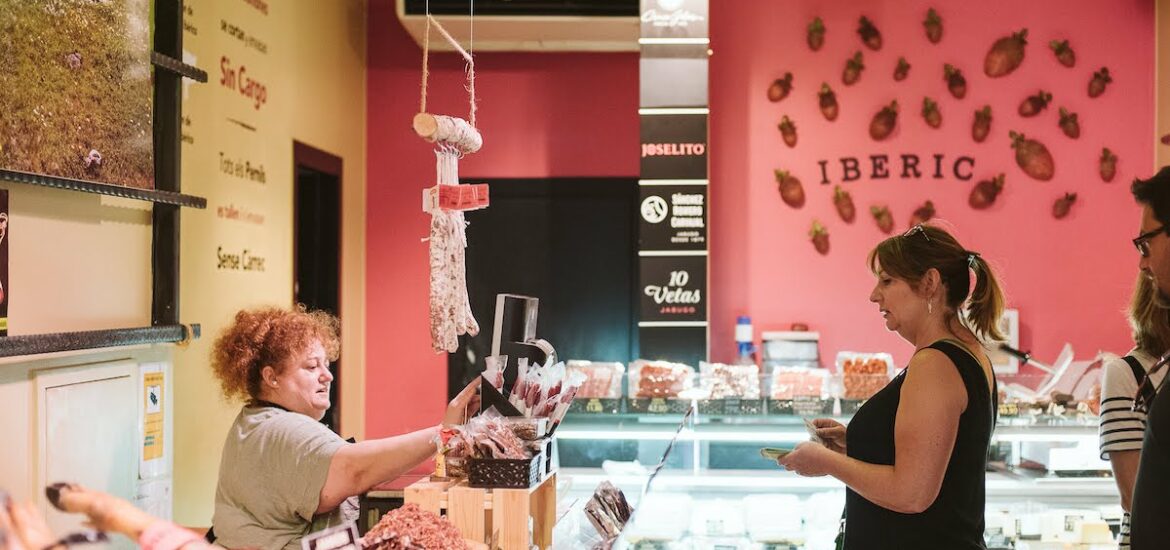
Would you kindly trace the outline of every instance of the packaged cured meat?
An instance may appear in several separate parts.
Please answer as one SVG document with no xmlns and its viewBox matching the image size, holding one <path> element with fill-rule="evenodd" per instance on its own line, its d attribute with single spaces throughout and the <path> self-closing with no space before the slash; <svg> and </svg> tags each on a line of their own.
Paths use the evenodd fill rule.
<svg viewBox="0 0 1170 550">
<path fill-rule="evenodd" d="M 622 363 L 614 362 L 596 362 L 577 360 L 572 360 L 567 362 L 567 368 L 570 374 L 576 372 L 580 373 L 585 376 L 585 380 L 578 391 L 576 397 L 587 399 L 593 398 L 602 399 L 615 399 L 621 397 L 622 379 L 625 373 L 625 368 Z"/>
<path fill-rule="evenodd" d="M 508 400 L 524 417 L 545 417 L 549 419 L 550 431 L 555 429 L 568 410 L 581 385 L 588 379 L 587 375 L 567 369 L 564 363 L 529 366 L 526 359 L 519 359 L 517 377 Z"/>
<path fill-rule="evenodd" d="M 761 398 L 760 378 L 758 369 L 754 364 L 744 365 L 730 365 L 719 363 L 712 363 L 700 362 L 700 383 L 702 388 L 707 394 L 708 399 L 725 399 L 729 398 L 756 399 Z"/>
<path fill-rule="evenodd" d="M 611 541 L 619 535 L 633 513 L 622 491 L 607 481 L 602 481 L 585 507 L 585 514 L 605 541 Z"/>
<path fill-rule="evenodd" d="M 629 374 L 629 397 L 634 398 L 664 398 L 669 399 L 678 398 L 682 392 L 693 388 L 694 368 L 687 365 L 662 361 L 654 361 L 638 360 L 631 364 Z"/>
<path fill-rule="evenodd" d="M 502 391 L 504 383 L 504 373 L 508 360 L 508 355 L 497 355 L 485 357 L 485 363 L 486 367 L 483 376 L 488 381 L 498 390 Z"/>
<path fill-rule="evenodd" d="M 547 434 L 548 424 L 548 419 L 543 417 L 539 418 L 519 417 L 504 417 L 499 420 L 504 423 L 516 436 L 525 441 L 534 441 L 539 439 Z"/>
<path fill-rule="evenodd" d="M 775 366 L 772 371 L 770 390 L 770 398 L 777 400 L 789 400 L 801 397 L 824 399 L 828 397 L 829 379 L 829 372 L 823 369 L 800 367 Z"/>
<path fill-rule="evenodd" d="M 841 352 L 837 355 L 836 368 L 843 378 L 843 393 L 841 397 L 845 399 L 856 400 L 867 399 L 884 387 L 893 376 L 895 369 L 892 357 L 886 353 L 867 353 Z"/>
<path fill-rule="evenodd" d="M 830 381 L 831 375 L 826 369 L 795 366 L 776 365 L 772 369 L 768 383 L 770 400 L 768 406 L 769 412 L 773 414 L 807 416 L 817 416 L 832 413 L 833 398 Z"/>
</svg>

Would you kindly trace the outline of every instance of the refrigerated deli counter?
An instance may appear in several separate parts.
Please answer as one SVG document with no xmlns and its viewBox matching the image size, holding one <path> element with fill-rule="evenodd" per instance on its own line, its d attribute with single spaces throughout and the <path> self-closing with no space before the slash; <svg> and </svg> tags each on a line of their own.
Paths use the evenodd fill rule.
<svg viewBox="0 0 1170 550">
<path fill-rule="evenodd" d="M 590 524 L 570 508 L 588 500 L 600 483 L 609 482 L 621 490 L 634 509 L 633 518 L 625 525 L 615 547 L 640 548 L 684 548 L 833 549 L 844 502 L 844 486 L 832 477 L 802 477 L 784 470 L 758 452 L 764 447 L 790 447 L 809 438 L 804 418 L 832 417 L 846 424 L 868 390 L 891 375 L 869 357 L 848 357 L 851 366 L 839 365 L 835 375 L 796 368 L 766 373 L 755 384 L 759 391 L 743 391 L 743 380 L 723 371 L 734 366 L 701 365 L 699 372 L 682 365 L 659 362 L 635 362 L 626 369 L 617 364 L 570 363 L 577 370 L 600 367 L 581 392 L 559 430 L 556 453 L 562 487 L 562 521 L 558 524 L 559 540 L 581 541 Z M 1116 547 L 1115 538 L 1122 512 L 1109 465 L 1098 457 L 1097 416 L 1081 402 L 1018 403 L 1001 397 L 1000 415 L 992 440 L 987 477 L 986 539 L 990 548 L 1092 550 Z M 657 465 L 662 467 L 647 485 Z"/>
</svg>

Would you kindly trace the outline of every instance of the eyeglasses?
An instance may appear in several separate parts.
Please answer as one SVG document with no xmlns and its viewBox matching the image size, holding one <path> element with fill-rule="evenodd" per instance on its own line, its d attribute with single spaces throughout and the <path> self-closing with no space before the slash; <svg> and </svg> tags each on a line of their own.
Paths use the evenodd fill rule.
<svg viewBox="0 0 1170 550">
<path fill-rule="evenodd" d="M 1170 363 L 1170 352 L 1167 352 L 1153 365 L 1147 373 L 1134 398 L 1134 402 L 1131 411 L 1143 414 L 1148 414 L 1149 407 L 1154 398 L 1161 389 L 1162 383 L 1155 387 L 1152 381 L 1152 377 L 1167 364 Z"/>
<path fill-rule="evenodd" d="M 1143 257 L 1148 257 L 1150 251 L 1149 240 L 1161 233 L 1166 232 L 1167 228 L 1164 224 L 1155 229 L 1140 235 L 1132 241 L 1139 254 Z"/>
<path fill-rule="evenodd" d="M 926 239 L 929 243 L 930 239 L 929 234 L 925 231 L 925 227 L 921 224 L 916 224 L 905 232 L 902 236 L 907 239 L 917 233 L 921 233 Z"/>
</svg>

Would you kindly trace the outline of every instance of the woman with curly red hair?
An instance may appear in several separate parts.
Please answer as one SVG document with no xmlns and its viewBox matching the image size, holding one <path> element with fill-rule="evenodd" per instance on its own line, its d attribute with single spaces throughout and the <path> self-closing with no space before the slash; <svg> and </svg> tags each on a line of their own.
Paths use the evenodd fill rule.
<svg viewBox="0 0 1170 550">
<path fill-rule="evenodd" d="M 324 312 L 270 308 L 240 311 L 214 344 L 213 368 L 226 398 L 246 401 L 227 435 L 221 460 L 213 521 L 216 543 L 228 548 L 253 547 L 299 549 L 302 536 L 357 517 L 356 496 L 385 481 L 396 478 L 431 457 L 436 451 L 435 441 L 439 425 L 399 436 L 350 444 L 319 422 L 330 405 L 329 390 L 333 377 L 328 366 L 339 354 L 338 319 Z M 448 404 L 443 424 L 461 424 L 469 412 L 478 409 L 475 381 Z"/>
</svg>

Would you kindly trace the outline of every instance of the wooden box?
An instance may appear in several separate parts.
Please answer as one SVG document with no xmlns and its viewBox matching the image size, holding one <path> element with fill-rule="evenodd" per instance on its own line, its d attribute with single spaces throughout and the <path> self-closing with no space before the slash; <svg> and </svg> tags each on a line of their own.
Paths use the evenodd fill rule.
<svg viewBox="0 0 1170 550">
<path fill-rule="evenodd" d="M 446 517 L 457 527 L 465 539 L 486 543 L 491 549 L 514 550 L 529 550 L 533 544 L 543 550 L 552 547 L 552 534 L 556 519 L 556 475 L 552 474 L 528 489 L 483 489 L 470 487 L 465 480 L 453 481 L 441 481 L 421 480 L 407 487 L 404 492 L 405 502 L 418 504 L 421 508 Z"/>
</svg>

